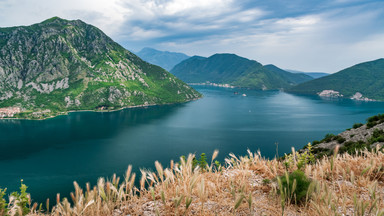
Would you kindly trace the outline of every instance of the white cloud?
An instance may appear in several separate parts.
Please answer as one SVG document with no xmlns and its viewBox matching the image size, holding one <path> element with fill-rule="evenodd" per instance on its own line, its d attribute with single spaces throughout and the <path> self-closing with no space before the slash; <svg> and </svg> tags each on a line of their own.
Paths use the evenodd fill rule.
<svg viewBox="0 0 384 216">
<path fill-rule="evenodd" d="M 384 3 L 379 1 L 364 1 L 354 0 L 326 1 L 319 3 L 311 3 L 293 0 L 288 4 L 277 1 L 267 1 L 260 3 L 250 0 L 239 1 L 233 0 L 73 0 L 60 1 L 56 0 L 38 0 L 34 1 L 24 0 L 15 1 L 9 0 L 0 0 L 0 26 L 30 25 L 54 16 L 58 16 L 68 19 L 81 19 L 100 28 L 114 39 L 123 44 L 129 49 L 138 49 L 148 46 L 165 50 L 184 52 L 190 55 L 203 55 L 207 56 L 219 52 L 231 52 L 259 61 L 264 64 L 273 63 L 280 67 L 310 71 L 318 71 L 333 72 L 359 62 L 382 57 L 384 28 Z"/>
<path fill-rule="evenodd" d="M 129 12 L 128 10 L 120 6 L 119 0 L 68 0 L 64 1 L 56 0 L 40 0 L 36 1 L 22 0 L 16 1 L 8 0 L 1 3 L 0 8 L 0 18 L 1 20 L 0 25 L 3 26 L 29 25 L 40 22 L 51 17 L 56 16 L 68 19 L 81 19 L 94 25 L 95 25 L 110 34 L 112 34 L 119 29 L 125 18 L 125 14 Z"/>
</svg>

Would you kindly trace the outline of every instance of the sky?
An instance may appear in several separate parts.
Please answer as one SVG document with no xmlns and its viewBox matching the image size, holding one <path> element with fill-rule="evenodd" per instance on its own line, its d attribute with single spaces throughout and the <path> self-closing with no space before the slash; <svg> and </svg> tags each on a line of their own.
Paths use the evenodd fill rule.
<svg viewBox="0 0 384 216">
<path fill-rule="evenodd" d="M 0 0 L 0 27 L 4 27 L 34 24 L 54 16 L 72 20 L 80 19 L 101 29 L 108 35 L 127 49 L 136 52 L 145 47 L 168 51 L 181 52 L 191 56 L 198 55 L 207 57 L 216 53 L 233 53 L 259 62 L 263 64 L 274 64 L 280 68 L 297 70 L 309 72 L 322 72 L 333 73 L 361 62 L 384 58 L 384 0 L 238 0 L 61 0 Z"/>
</svg>

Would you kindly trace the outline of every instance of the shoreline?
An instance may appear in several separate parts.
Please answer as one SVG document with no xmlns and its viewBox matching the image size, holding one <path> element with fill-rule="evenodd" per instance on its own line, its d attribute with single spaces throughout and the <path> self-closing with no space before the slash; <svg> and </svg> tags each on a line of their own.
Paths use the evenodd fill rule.
<svg viewBox="0 0 384 216">
<path fill-rule="evenodd" d="M 137 105 L 122 107 L 117 109 L 109 110 L 71 110 L 63 112 L 58 112 L 57 114 L 59 115 L 51 116 L 39 119 L 25 118 L 0 118 L 0 122 L 2 120 L 34 120 L 32 121 L 39 120 L 45 120 L 50 119 L 61 116 L 69 115 L 70 113 L 79 112 L 95 112 L 100 113 L 107 112 L 105 113 L 111 112 L 122 111 L 120 110 L 135 108 L 149 107 L 166 105 L 181 104 L 197 100 L 203 98 L 203 96 L 197 98 L 183 102 L 171 103 L 157 104 Z"/>
<path fill-rule="evenodd" d="M 317 93 L 313 93 L 293 92 L 284 90 L 283 92 L 290 94 L 301 96 L 316 96 L 322 99 L 329 99 L 329 100 L 333 99 L 337 99 L 348 100 L 356 102 L 384 102 L 384 100 L 369 99 L 369 100 L 360 99 L 356 99 L 351 97 L 345 96 L 344 95 L 335 97 L 329 96 L 322 96 Z"/>
</svg>

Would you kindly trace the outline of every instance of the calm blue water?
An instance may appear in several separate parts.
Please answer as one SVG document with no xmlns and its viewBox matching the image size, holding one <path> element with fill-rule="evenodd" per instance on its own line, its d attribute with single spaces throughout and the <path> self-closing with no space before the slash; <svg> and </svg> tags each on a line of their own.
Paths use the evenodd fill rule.
<svg viewBox="0 0 384 216">
<path fill-rule="evenodd" d="M 98 177 L 111 177 L 114 172 L 122 176 L 128 165 L 132 164 L 136 173 L 139 173 L 139 168 L 152 168 L 155 160 L 159 160 L 164 166 L 172 159 L 177 161 L 180 155 L 185 155 L 191 152 L 199 154 L 204 152 L 211 156 L 214 149 L 219 149 L 221 160 L 231 152 L 240 155 L 246 154 L 246 150 L 256 151 L 260 149 L 263 155 L 270 158 L 276 156 L 276 142 L 279 147 L 279 155 L 290 151 L 291 147 L 300 148 L 311 141 L 320 139 L 327 133 L 338 133 L 358 122 L 364 122 L 367 117 L 384 112 L 384 103 L 374 102 L 356 102 L 349 100 L 330 101 L 314 97 L 297 96 L 275 91 L 235 90 L 240 91 L 240 95 L 233 94 L 234 89 L 194 86 L 197 90 L 204 94 L 204 98 L 184 104 L 131 109 L 108 113 L 81 112 L 42 121 L 14 120 L 0 120 L 0 188 L 8 187 L 8 191 L 15 191 L 19 186 L 21 178 L 29 186 L 28 190 L 32 195 L 32 200 L 41 202 L 49 196 L 53 201 L 57 192 L 67 197 L 73 188 L 72 183 L 75 179 L 83 187 L 87 181 L 95 184 Z M 241 97 L 242 92 L 248 97 Z"/>
</svg>

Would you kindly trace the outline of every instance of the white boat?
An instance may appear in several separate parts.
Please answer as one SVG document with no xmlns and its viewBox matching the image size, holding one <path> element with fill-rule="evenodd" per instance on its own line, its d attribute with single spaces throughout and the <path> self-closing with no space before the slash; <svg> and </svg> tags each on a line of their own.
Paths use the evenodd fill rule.
<svg viewBox="0 0 384 216">
<path fill-rule="evenodd" d="M 246 94 L 242 94 L 242 96 L 248 96 Z"/>
</svg>

